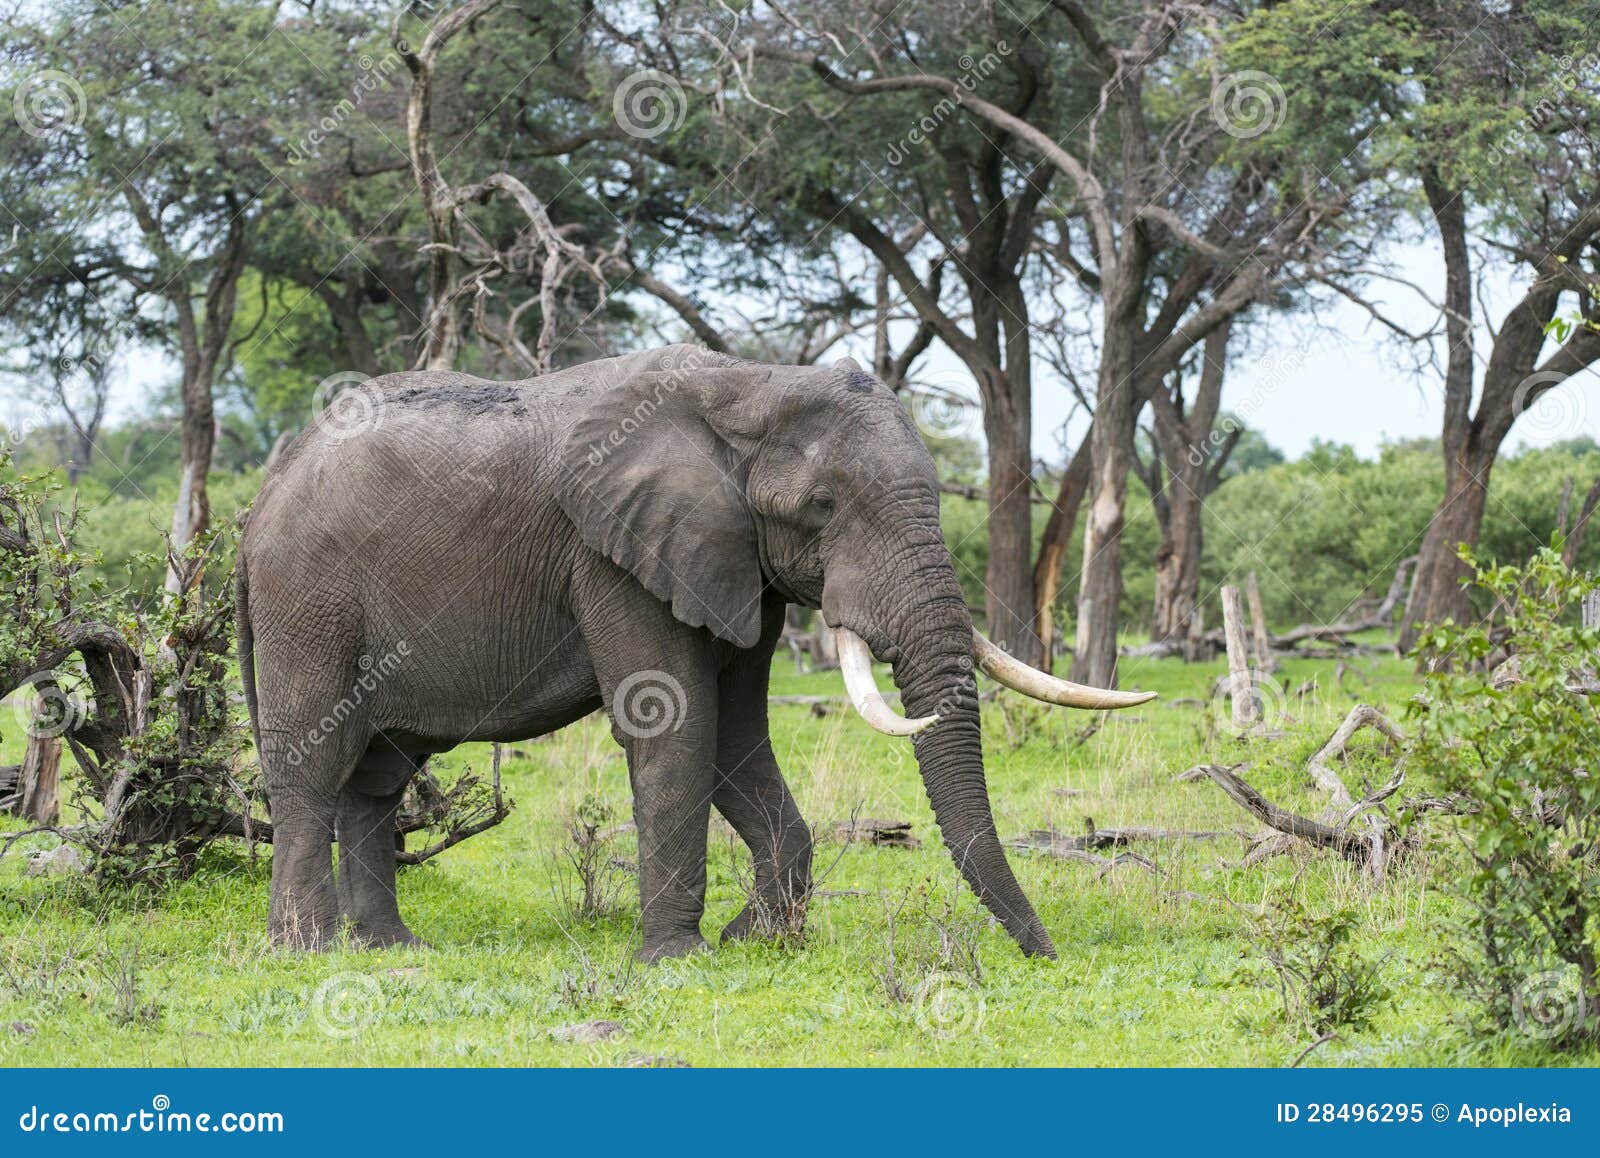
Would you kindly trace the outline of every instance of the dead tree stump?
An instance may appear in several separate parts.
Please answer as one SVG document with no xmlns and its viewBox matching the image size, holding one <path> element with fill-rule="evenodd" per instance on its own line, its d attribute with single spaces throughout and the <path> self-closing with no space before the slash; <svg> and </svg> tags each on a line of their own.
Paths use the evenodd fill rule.
<svg viewBox="0 0 1600 1158">
<path fill-rule="evenodd" d="M 1252 571 L 1247 575 L 1246 594 L 1251 618 L 1254 653 L 1257 670 L 1263 673 L 1270 673 L 1277 667 L 1271 648 L 1271 637 L 1267 626 L 1256 573 Z"/>
<path fill-rule="evenodd" d="M 59 818 L 59 776 L 62 742 L 58 736 L 32 735 L 29 741 L 19 773 L 20 798 L 15 811 L 19 816 L 40 825 L 55 825 Z"/>
<path fill-rule="evenodd" d="M 1244 615 L 1239 588 L 1225 585 L 1221 590 L 1226 650 L 1229 668 L 1232 703 L 1233 724 L 1243 732 L 1260 723 L 1257 701 L 1253 693 L 1253 684 L 1244 627 Z"/>
</svg>

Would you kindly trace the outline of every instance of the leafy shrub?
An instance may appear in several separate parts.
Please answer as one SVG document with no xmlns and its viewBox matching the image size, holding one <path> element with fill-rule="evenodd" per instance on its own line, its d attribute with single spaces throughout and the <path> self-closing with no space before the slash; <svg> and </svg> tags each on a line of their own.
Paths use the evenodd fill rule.
<svg viewBox="0 0 1600 1158">
<path fill-rule="evenodd" d="M 1378 964 L 1360 953 L 1350 942 L 1359 925 L 1357 911 L 1346 907 L 1324 914 L 1313 914 L 1290 890 L 1270 898 L 1254 921 L 1253 940 L 1270 969 L 1281 999 L 1286 1022 L 1299 1022 L 1314 1033 L 1326 1033 L 1338 1028 L 1366 1029 L 1378 1011 L 1392 999 L 1392 992 L 1382 980 Z"/>
<path fill-rule="evenodd" d="M 1507 609 L 1493 639 L 1485 626 L 1438 625 L 1421 636 L 1417 652 L 1452 658 L 1450 666 L 1436 663 L 1410 712 L 1420 725 L 1410 759 L 1414 770 L 1443 790 L 1472 870 L 1462 885 L 1472 907 L 1469 921 L 1472 949 L 1461 957 L 1463 983 L 1495 1024 L 1564 1043 L 1595 1034 L 1600 1025 L 1600 770 L 1600 718 L 1593 699 L 1570 689 L 1592 679 L 1600 651 L 1600 630 L 1581 628 L 1576 607 L 1593 582 L 1566 569 L 1555 552 L 1544 548 L 1524 567 L 1478 567 L 1465 550 L 1462 557 L 1476 569 L 1476 586 Z M 1513 660 L 1492 673 L 1483 670 L 1502 636 Z"/>
</svg>

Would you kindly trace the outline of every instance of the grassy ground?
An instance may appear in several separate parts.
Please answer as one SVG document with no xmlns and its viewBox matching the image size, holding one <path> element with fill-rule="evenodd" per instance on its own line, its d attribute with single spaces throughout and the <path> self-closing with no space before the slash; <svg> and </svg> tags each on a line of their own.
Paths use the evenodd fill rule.
<svg viewBox="0 0 1600 1158">
<path fill-rule="evenodd" d="M 572 915 L 564 832 L 577 804 L 591 794 L 627 818 L 627 777 L 620 753 L 596 718 L 519 749 L 503 770 L 516 810 L 505 824 L 400 877 L 401 909 L 434 950 L 304 956 L 268 951 L 264 935 L 269 863 L 219 846 L 197 876 L 162 895 L 140 899 L 93 897 L 78 880 L 24 877 L 22 852 L 53 842 L 32 836 L 0 864 L 0 1061 L 9 1064 L 240 1065 L 610 1065 L 664 1057 L 701 1065 L 1287 1065 L 1317 1037 L 1302 1024 L 1286 1020 L 1253 907 L 1287 889 L 1315 916 L 1351 908 L 1358 923 L 1350 949 L 1376 963 L 1378 980 L 1393 993 L 1363 1029 L 1347 1028 L 1307 1056 L 1304 1065 L 1595 1064 L 1600 1056 L 1557 1054 L 1521 1035 L 1470 1045 L 1441 964 L 1460 906 L 1448 891 L 1451 849 L 1443 839 L 1401 867 L 1375 892 L 1341 859 L 1315 853 L 1241 870 L 1238 837 L 1144 847 L 1160 875 L 1129 865 L 1109 870 L 1017 852 L 1012 863 L 1061 951 L 1058 962 L 1026 961 L 975 904 L 940 845 L 907 743 L 873 734 L 848 712 L 774 707 L 774 740 L 790 783 L 812 823 L 859 816 L 909 819 L 924 845 L 919 851 L 821 844 L 817 861 L 824 878 L 803 945 L 739 944 L 646 970 L 631 964 L 637 900 L 628 876 L 613 914 L 593 922 Z M 1249 779 L 1280 804 L 1315 816 L 1323 806 L 1303 766 L 1357 696 L 1399 712 L 1414 680 L 1398 661 L 1357 661 L 1341 684 L 1332 662 L 1294 661 L 1280 677 L 1288 689 L 1316 677 L 1318 694 L 1278 705 L 1282 738 L 1245 744 L 1215 731 L 1207 691 L 1222 667 L 1130 660 L 1124 685 L 1158 689 L 1165 698 L 1082 733 L 1093 717 L 1006 700 L 985 707 L 989 784 L 1003 837 L 1049 826 L 1076 832 L 1086 823 L 1208 830 L 1253 827 L 1211 782 L 1177 783 L 1174 776 L 1199 760 L 1250 761 Z M 711 937 L 741 907 L 748 860 L 714 820 L 706 933 Z M 796 675 L 785 659 L 775 667 L 774 693 L 839 693 L 836 674 Z M 600 1043 L 562 1041 L 551 1029 L 596 1019 L 619 1022 L 624 1032 Z M 1382 780 L 1390 767 L 1368 733 L 1346 775 Z M 445 769 L 488 766 L 488 750 L 469 746 L 438 762 Z M 7 728 L 6 763 L 18 759 L 17 728 Z M 632 857 L 632 837 L 621 836 L 615 856 Z"/>
</svg>

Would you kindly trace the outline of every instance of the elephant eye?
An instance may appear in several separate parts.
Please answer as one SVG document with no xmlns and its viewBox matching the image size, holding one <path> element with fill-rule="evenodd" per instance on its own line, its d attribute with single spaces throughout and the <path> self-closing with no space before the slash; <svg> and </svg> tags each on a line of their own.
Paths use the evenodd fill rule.
<svg viewBox="0 0 1600 1158">
<path fill-rule="evenodd" d="M 834 508 L 834 502 L 831 497 L 825 494 L 819 494 L 813 496 L 810 501 L 813 509 L 825 515 L 833 513 Z"/>
</svg>

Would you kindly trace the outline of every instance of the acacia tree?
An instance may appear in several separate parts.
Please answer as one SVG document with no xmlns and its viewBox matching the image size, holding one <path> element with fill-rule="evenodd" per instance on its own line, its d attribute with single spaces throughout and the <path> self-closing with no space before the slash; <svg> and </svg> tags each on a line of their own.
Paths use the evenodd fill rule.
<svg viewBox="0 0 1600 1158">
<path fill-rule="evenodd" d="M 1404 122 L 1411 166 L 1439 240 L 1444 270 L 1443 314 L 1447 343 L 1443 380 L 1445 492 L 1424 533 L 1399 645 L 1406 650 L 1418 642 L 1420 623 L 1466 622 L 1471 600 L 1457 548 L 1479 544 L 1494 463 L 1519 417 L 1538 406 L 1552 431 L 1575 426 L 1583 411 L 1573 378 L 1600 361 L 1600 158 L 1592 130 L 1600 105 L 1591 52 L 1593 17 L 1563 3 L 1530 3 L 1494 11 L 1460 0 L 1421 9 L 1418 39 L 1440 63 L 1424 80 L 1425 98 Z M 1525 288 L 1496 324 L 1475 305 L 1481 277 L 1497 261 L 1509 261 Z"/>
<path fill-rule="evenodd" d="M 1320 131 L 1317 149 L 1260 133 L 1247 118 L 1265 115 L 1270 130 L 1286 112 L 1265 93 L 1268 108 L 1237 112 L 1210 64 L 1230 34 L 1229 18 L 1186 23 L 1183 4 L 1091 5 L 1059 0 L 1030 23 L 1007 22 L 992 10 L 929 4 L 861 15 L 845 6 L 810 7 L 803 20 L 780 8 L 721 33 L 722 63 L 741 94 L 770 112 L 775 134 L 809 121 L 826 137 L 791 183 L 815 222 L 852 233 L 882 263 L 922 322 L 971 369 L 983 401 L 990 476 L 988 610 L 991 633 L 1018 654 L 1039 661 L 1039 593 L 1050 588 L 1074 519 L 1070 492 L 1058 503 L 1040 560 L 1049 559 L 1043 585 L 1031 554 L 1031 408 L 1033 365 L 1027 260 L 1046 251 L 1094 301 L 1099 364 L 1088 463 L 1069 465 L 1064 482 L 1075 487 L 1087 471 L 1091 494 L 1073 678 L 1104 685 L 1114 684 L 1121 581 L 1120 539 L 1136 419 L 1155 387 L 1217 326 L 1285 287 L 1342 272 L 1334 240 L 1362 208 L 1351 194 L 1364 175 L 1360 122 Z M 926 227 L 930 242 L 923 272 L 883 222 L 908 219 Z M 910 160 L 861 177 L 862 163 L 841 174 L 840 154 L 858 162 L 866 148 L 889 149 Z M 965 318 L 939 297 L 933 275 L 949 268 L 960 282 Z M 771 81 L 751 61 L 777 60 L 794 70 Z M 1354 34 L 1340 59 L 1358 59 L 1368 47 Z M 1369 102 L 1351 98 L 1341 112 L 1370 116 Z M 1004 67 L 984 71 L 985 51 Z M 1370 86 L 1358 70 L 1351 87 Z"/>
<path fill-rule="evenodd" d="M 438 369 L 454 364 L 469 333 L 515 372 L 538 373 L 552 368 L 561 342 L 575 337 L 586 355 L 607 351 L 595 341 L 613 294 L 648 295 L 712 350 L 730 350 L 731 332 L 713 323 L 693 294 L 677 287 L 662 270 L 691 239 L 709 246 L 752 243 L 752 224 L 744 214 L 733 222 L 717 220 L 709 202 L 671 187 L 687 173 L 682 93 L 657 81 L 656 62 L 677 67 L 671 47 L 651 44 L 620 29 L 601 6 L 571 5 L 524 11 L 495 0 L 472 0 L 438 12 L 419 30 L 397 13 L 390 36 L 411 74 L 404 125 L 416 196 L 427 228 L 427 289 L 415 365 Z M 470 104 L 465 110 L 467 125 L 446 150 L 440 147 L 439 113 L 463 87 L 437 82 L 447 69 L 470 70 L 473 89 L 505 90 L 486 118 Z M 544 63 L 531 77 L 524 65 L 530 55 Z"/>
<path fill-rule="evenodd" d="M 1355 272 L 1344 240 L 1366 206 L 1358 198 L 1368 174 L 1362 142 L 1372 117 L 1371 79 L 1358 68 L 1346 74 L 1339 93 L 1302 89 L 1253 68 L 1248 35 L 1257 19 L 1272 19 L 1273 5 L 1249 12 L 1234 26 L 1192 30 L 1183 5 L 1146 4 L 1139 12 L 1054 0 L 1099 72 L 1106 149 L 1100 150 L 1100 118 L 1055 159 L 1078 188 L 1089 226 L 1084 265 L 1092 264 L 1099 288 L 1101 319 L 1095 417 L 1091 432 L 1090 492 L 1073 669 L 1074 679 L 1107 686 L 1114 685 L 1122 587 L 1121 539 L 1138 414 L 1192 349 L 1255 305 L 1318 278 L 1343 279 Z M 1380 28 L 1354 31 L 1333 50 L 1345 64 L 1365 58 Z M 1292 65 L 1304 75 L 1319 71 L 1321 49 L 1310 49 Z M 1233 70 L 1217 76 L 1204 63 L 1214 58 Z M 1297 131 L 1316 122 L 1315 133 Z"/>
<path fill-rule="evenodd" d="M 275 8 L 238 0 L 189 0 L 156 6 L 67 0 L 34 20 L 12 19 L 8 85 L 18 117 L 3 130 L 13 148 L 1 178 L 5 199 L 27 207 L 3 299 L 12 322 L 37 331 L 64 287 L 74 287 L 140 337 L 157 336 L 179 363 L 181 474 L 171 527 L 173 546 L 181 548 L 209 527 L 207 483 L 215 440 L 214 386 L 228 363 L 230 328 L 256 222 L 279 197 L 266 161 L 278 149 L 277 119 L 308 100 L 319 81 L 297 39 L 315 36 L 314 22 L 279 22 Z M 180 576 L 169 567 L 168 590 L 176 592 Z"/>
</svg>

